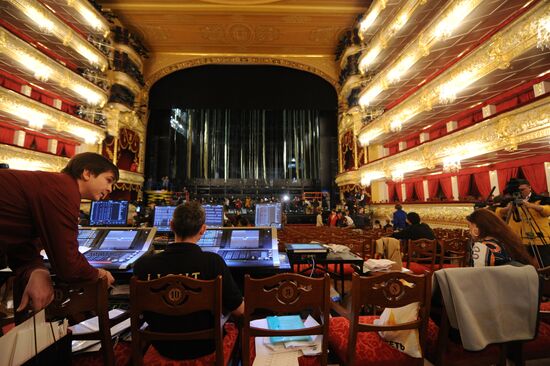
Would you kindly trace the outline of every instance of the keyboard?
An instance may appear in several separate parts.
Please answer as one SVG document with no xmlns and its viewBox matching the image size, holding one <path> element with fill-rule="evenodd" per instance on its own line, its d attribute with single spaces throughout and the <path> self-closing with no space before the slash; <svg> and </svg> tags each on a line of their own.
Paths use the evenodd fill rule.
<svg viewBox="0 0 550 366">
<path fill-rule="evenodd" d="M 95 267 L 101 268 L 120 269 L 125 269 L 146 252 L 140 251 L 123 251 L 119 250 L 115 251 L 97 250 L 92 250 L 84 254 L 90 264 Z"/>
<path fill-rule="evenodd" d="M 232 267 L 236 267 L 259 266 L 273 266 L 273 258 L 271 250 L 220 250 L 217 252 L 224 260 L 228 266 Z"/>
</svg>

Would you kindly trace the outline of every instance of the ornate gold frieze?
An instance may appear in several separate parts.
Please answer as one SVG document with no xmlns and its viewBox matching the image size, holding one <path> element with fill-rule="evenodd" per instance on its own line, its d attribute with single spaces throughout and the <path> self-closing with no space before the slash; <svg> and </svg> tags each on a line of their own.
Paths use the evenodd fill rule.
<svg viewBox="0 0 550 366">
<path fill-rule="evenodd" d="M 345 173 L 337 177 L 336 181 L 338 185 L 342 184 L 359 183 L 363 176 L 376 176 L 373 180 L 380 179 L 378 172 L 384 172 L 386 178 L 390 178 L 393 171 L 412 172 L 423 168 L 432 169 L 438 165 L 442 165 L 445 158 L 455 157 L 461 160 L 501 150 L 512 150 L 521 144 L 550 136 L 550 96 L 514 110 L 435 140 L 363 166 L 352 176 Z"/>
<path fill-rule="evenodd" d="M 0 28 L 0 52 L 12 60 L 16 67 L 27 74 L 30 80 L 35 79 L 44 82 L 50 81 L 56 83 L 73 97 L 79 100 L 84 104 L 99 105 L 103 105 L 107 100 L 107 93 L 99 87 L 55 61 L 46 56 L 35 48 L 19 38 L 13 35 L 6 28 Z"/>
<path fill-rule="evenodd" d="M 550 8 L 550 4 L 541 2 L 500 33 L 496 35 L 465 58 L 433 80 L 425 85 L 399 105 L 383 114 L 361 130 L 360 135 L 362 143 L 369 143 L 384 133 L 388 133 L 391 125 L 397 123 L 404 124 L 413 117 L 425 111 L 429 111 L 432 106 L 453 103 L 457 93 L 463 88 L 500 68 L 506 68 L 512 60 L 531 49 L 537 46 L 537 25 L 541 19 L 546 18 Z"/>
<path fill-rule="evenodd" d="M 193 67 L 214 64 L 261 64 L 287 67 L 312 73 L 321 77 L 326 80 L 331 84 L 336 87 L 337 81 L 326 73 L 316 68 L 300 63 L 287 60 L 283 58 L 252 56 L 214 56 L 210 57 L 202 57 L 175 63 L 156 72 L 149 77 L 145 84 L 144 91 L 148 94 L 149 90 L 154 83 L 164 77 L 176 71 Z"/>
<path fill-rule="evenodd" d="M 417 212 L 421 218 L 422 222 L 429 224 L 432 227 L 467 228 L 467 224 L 465 217 L 473 211 L 473 204 L 463 204 L 443 203 L 441 204 L 403 204 L 403 209 L 407 212 Z M 384 220 L 391 220 L 393 213 L 395 209 L 393 204 L 374 204 L 369 206 L 373 211 L 373 219 Z"/>
<path fill-rule="evenodd" d="M 9 164 L 11 169 L 26 170 L 37 170 L 55 172 L 61 171 L 66 165 L 69 159 L 62 157 L 13 146 L 0 144 L 0 162 Z"/>
<path fill-rule="evenodd" d="M 0 86 L 0 110 L 7 114 L 11 115 L 15 120 L 26 123 L 21 123 L 24 127 L 35 126 L 32 128 L 42 129 L 48 132 L 63 135 L 89 143 L 98 144 L 104 139 L 105 132 L 101 127 L 85 121 L 17 93 Z"/>
<path fill-rule="evenodd" d="M 144 181 L 144 179 L 143 174 L 128 171 L 124 170 L 120 170 L 119 173 L 120 173 L 120 177 L 118 183 L 126 183 L 138 185 L 142 185 Z"/>
</svg>

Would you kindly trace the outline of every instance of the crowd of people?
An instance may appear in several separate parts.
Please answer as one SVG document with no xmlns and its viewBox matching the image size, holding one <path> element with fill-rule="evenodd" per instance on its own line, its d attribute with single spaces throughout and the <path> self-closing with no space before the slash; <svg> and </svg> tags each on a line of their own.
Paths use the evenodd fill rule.
<svg viewBox="0 0 550 366">
<path fill-rule="evenodd" d="M 50 269 L 63 281 L 72 282 L 105 278 L 110 286 L 115 280 L 107 270 L 93 268 L 78 250 L 78 220 L 80 199 L 100 200 L 107 197 L 119 177 L 118 168 L 100 154 L 84 153 L 74 156 L 60 173 L 54 173 L 0 169 L 0 187 L 4 193 L 0 198 L 0 205 L 4 208 L 0 212 L 0 255 L 6 256 L 9 265 L 16 277 L 14 300 L 18 312 L 43 309 L 53 300 L 53 291 L 50 275 Z M 495 212 L 486 208 L 478 208 L 465 218 L 472 238 L 469 266 L 497 266 L 513 263 L 543 267 L 550 264 L 548 247 L 550 206 L 549 200 L 532 192 L 528 181 L 517 180 L 517 190 L 512 191 L 513 199 Z M 223 307 L 237 317 L 243 313 L 244 304 L 242 295 L 223 259 L 216 254 L 204 252 L 196 244 L 205 232 L 205 212 L 200 203 L 221 203 L 192 201 L 180 204 L 175 210 L 170 226 L 176 237 L 164 252 L 142 256 L 135 264 L 134 274 L 141 279 L 148 280 L 173 273 L 185 273 L 197 279 L 209 280 L 219 275 L 223 276 Z M 418 213 L 404 210 L 398 203 L 392 218 L 393 225 L 390 237 L 396 241 L 382 240 L 377 253 L 378 257 L 400 255 L 399 251 L 389 247 L 400 241 L 435 238 L 432 228 L 422 221 Z M 321 213 L 329 207 L 321 200 L 311 204 L 317 212 L 316 224 L 348 228 L 360 227 L 358 220 L 368 221 L 364 206 L 345 203 L 339 211 L 332 209 L 325 219 Z M 146 319 L 152 330 L 176 331 L 205 326 L 211 323 L 209 315 L 185 317 L 163 317 L 152 314 Z M 188 341 L 183 343 L 169 343 L 156 347 L 160 353 L 171 358 L 194 358 L 213 351 L 213 343 L 206 341 Z M 223 202 L 229 209 L 253 208 L 253 199 L 225 198 Z M 39 253 L 42 246 L 50 261 L 51 269 L 46 268 Z M 294 207 L 309 205 L 294 197 Z M 375 226 L 383 227 L 380 222 L 375 221 Z M 242 220 L 238 225 L 247 226 Z"/>
</svg>

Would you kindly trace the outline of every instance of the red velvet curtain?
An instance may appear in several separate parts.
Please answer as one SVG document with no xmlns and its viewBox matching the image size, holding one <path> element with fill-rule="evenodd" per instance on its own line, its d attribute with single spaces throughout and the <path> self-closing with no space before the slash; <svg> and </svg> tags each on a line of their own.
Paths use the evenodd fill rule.
<svg viewBox="0 0 550 366">
<path fill-rule="evenodd" d="M 439 183 L 439 179 L 432 179 L 428 180 L 428 190 L 429 198 L 433 200 L 434 198 L 435 200 L 438 191 Z"/>
<path fill-rule="evenodd" d="M 403 202 L 404 197 L 403 196 L 402 187 L 403 183 L 397 183 L 395 186 L 397 193 L 397 197 L 398 195 L 399 202 Z"/>
<path fill-rule="evenodd" d="M 488 196 L 491 191 L 492 187 L 491 188 L 490 181 L 489 172 L 485 171 L 486 172 L 482 172 L 473 174 L 476 185 L 482 197 L 485 198 Z"/>
<path fill-rule="evenodd" d="M 414 189 L 414 182 L 407 182 L 402 184 L 406 185 L 405 186 L 406 191 L 405 200 L 409 202 L 412 201 L 413 197 Z"/>
<path fill-rule="evenodd" d="M 447 200 L 453 200 L 452 187 L 451 177 L 449 176 L 447 177 L 441 177 L 439 181 L 442 188 L 442 190 Z"/>
<path fill-rule="evenodd" d="M 514 167 L 510 168 L 507 168 L 497 169 L 497 172 L 499 187 L 501 194 L 504 190 L 508 181 L 512 178 L 513 178 L 517 177 L 518 169 L 518 167 Z"/>
<path fill-rule="evenodd" d="M 389 182 L 386 182 L 388 189 L 388 202 L 393 202 L 395 197 L 395 183 L 391 181 L 387 181 Z"/>
<path fill-rule="evenodd" d="M 15 131 L 12 129 L 0 127 L 0 142 L 8 144 L 13 144 L 14 136 Z"/>
<path fill-rule="evenodd" d="M 420 201 L 425 201 L 425 197 L 424 190 L 423 181 L 421 180 L 414 182 L 414 186 L 417 196 Z"/>
<path fill-rule="evenodd" d="M 459 199 L 465 198 L 470 195 L 470 184 L 471 174 L 464 174 L 462 175 L 458 175 L 457 177 L 458 187 Z"/>
<path fill-rule="evenodd" d="M 544 163 L 535 164 L 521 167 L 525 177 L 529 182 L 534 192 L 539 193 L 546 192 L 548 191 Z"/>
</svg>

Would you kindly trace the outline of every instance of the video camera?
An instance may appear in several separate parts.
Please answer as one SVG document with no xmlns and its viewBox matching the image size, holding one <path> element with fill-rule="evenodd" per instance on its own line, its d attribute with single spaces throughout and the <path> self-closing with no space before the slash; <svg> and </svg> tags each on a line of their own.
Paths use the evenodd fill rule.
<svg viewBox="0 0 550 366">
<path fill-rule="evenodd" d="M 501 203 L 502 206 L 506 206 L 510 201 L 514 205 L 520 205 L 524 203 L 523 198 L 520 191 L 519 186 L 523 184 L 528 184 L 526 180 L 522 179 L 512 178 L 506 185 L 505 189 L 503 190 L 503 194 L 505 198 Z"/>
</svg>

